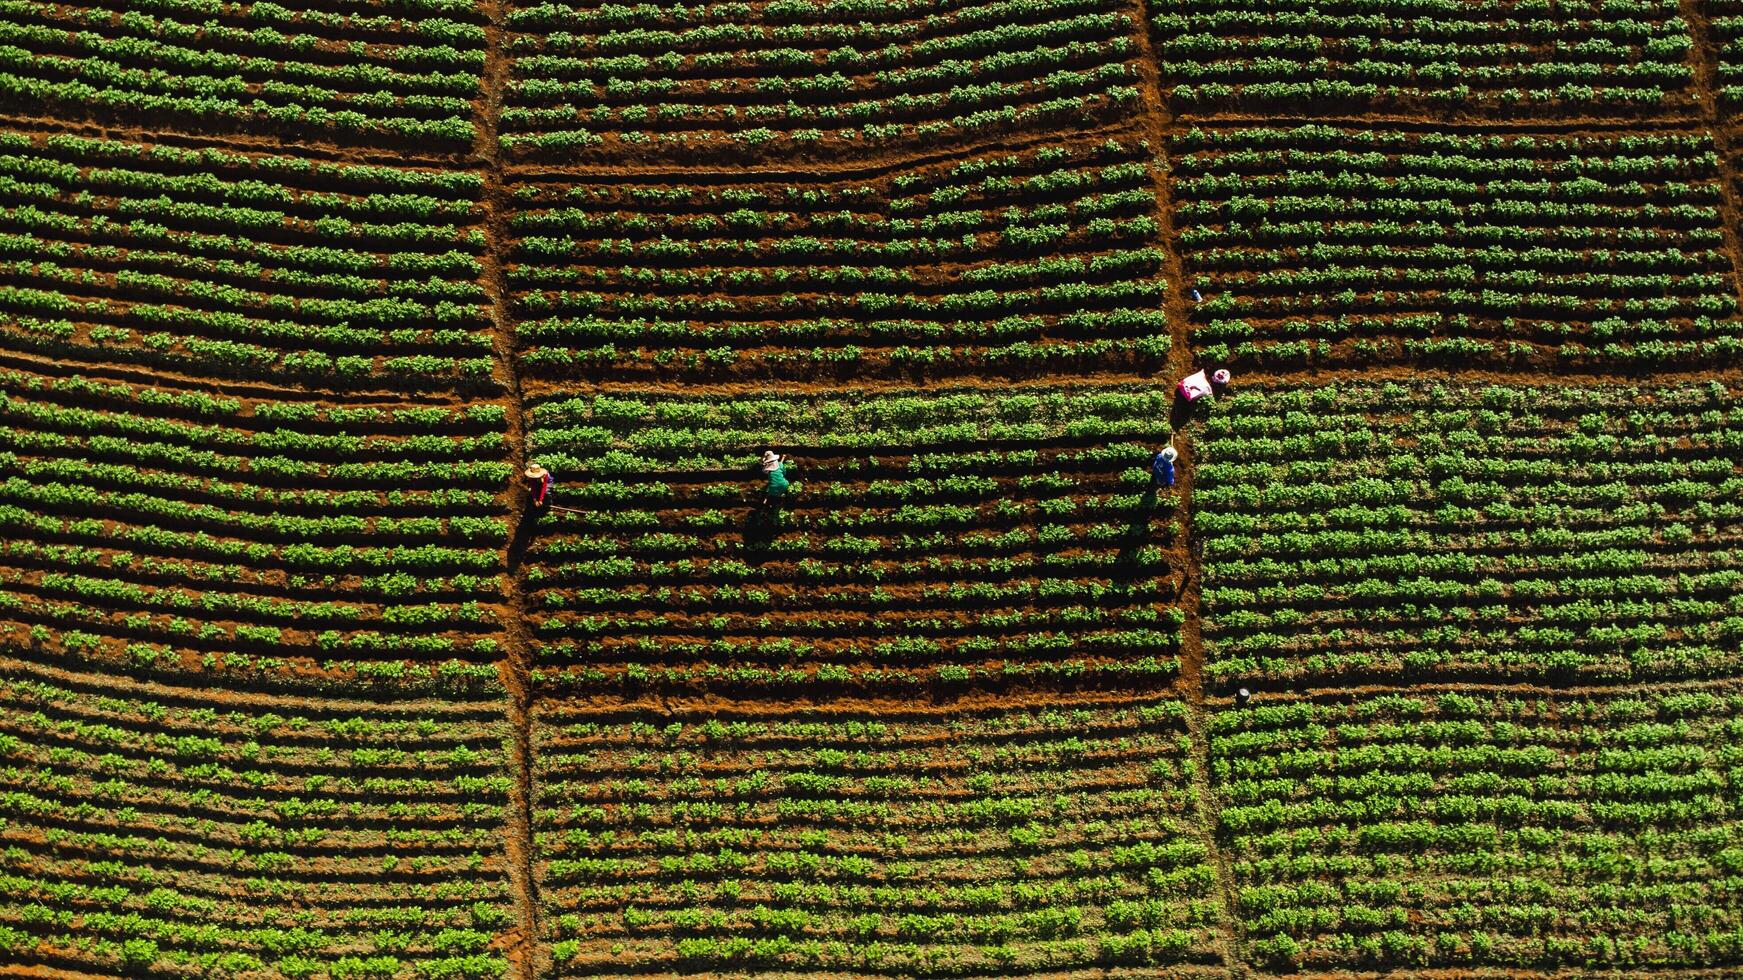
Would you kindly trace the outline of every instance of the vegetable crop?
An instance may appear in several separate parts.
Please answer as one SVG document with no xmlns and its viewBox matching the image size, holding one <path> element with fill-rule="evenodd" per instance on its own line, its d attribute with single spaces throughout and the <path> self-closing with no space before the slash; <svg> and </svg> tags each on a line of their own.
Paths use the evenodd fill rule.
<svg viewBox="0 0 1743 980">
<path fill-rule="evenodd" d="M 160 118 L 197 131 L 291 131 L 336 139 L 387 138 L 463 145 L 473 139 L 472 100 L 479 94 L 485 37 L 480 10 L 467 0 L 378 0 L 350 5 L 345 13 L 307 1 L 222 3 L 217 0 L 93 1 L 65 4 L 28 0 L 7 0 L 0 4 L 0 93 L 6 100 L 72 116 L 86 112 L 108 119 Z"/>
<path fill-rule="evenodd" d="M 1226 912 L 1211 896 L 1214 873 L 1191 821 L 1183 705 L 1159 701 L 953 717 L 768 715 L 756 721 L 709 717 L 626 723 L 592 716 L 584 703 L 555 702 L 540 715 L 537 827 L 541 883 L 557 976 L 584 975 L 596 958 L 684 972 L 795 968 L 854 971 L 869 967 L 910 976 L 1102 966 L 1165 969 L 1204 957 Z"/>
<path fill-rule="evenodd" d="M 217 378 L 284 378 L 326 386 L 490 387 L 494 364 L 478 254 L 484 244 L 476 203 L 482 184 L 474 174 L 318 163 L 299 158 L 83 138 L 0 133 L 0 332 L 9 348 Z"/>
<path fill-rule="evenodd" d="M 573 474 L 566 496 L 575 511 L 550 514 L 526 560 L 543 681 L 552 686 L 762 688 L 801 691 L 882 686 L 914 691 L 927 684 L 1024 683 L 1069 676 L 1097 684 L 1172 677 L 1181 615 L 1169 606 L 1181 583 L 1166 550 L 1173 536 L 1170 500 L 1148 490 L 1151 445 L 1167 439 L 1166 397 L 1147 387 L 1128 391 L 1037 390 L 1001 396 L 974 392 L 838 399 L 627 399 L 614 396 L 563 399 L 535 405 L 530 444 L 547 464 Z M 769 446 L 805 448 L 792 466 L 790 500 L 776 512 L 752 507 L 761 492 L 756 454 Z"/>
<path fill-rule="evenodd" d="M 1495 692 L 1414 688 L 1394 693 L 1269 701 L 1265 706 L 1213 714 L 1206 727 L 1220 805 L 1217 834 L 1231 854 L 1238 912 L 1253 960 L 1267 969 L 1390 969 L 1500 967 L 1528 970 L 1580 967 L 1646 974 L 1668 968 L 1735 964 L 1738 955 L 1730 881 L 1743 857 L 1734 828 L 1735 758 L 1743 691 L 1726 684 L 1635 693 Z"/>
<path fill-rule="evenodd" d="M 1158 365 L 1170 349 L 1153 182 L 1144 143 L 1110 141 L 1076 149 L 1054 146 L 862 181 L 658 187 L 624 183 L 528 183 L 516 191 L 514 266 L 510 271 L 526 372 L 552 379 L 767 376 L 811 378 L 980 374 L 1000 376 Z"/>
<path fill-rule="evenodd" d="M 506 965 L 492 941 L 511 916 L 498 833 L 508 795 L 502 705 L 491 700 L 407 707 L 387 701 L 333 700 L 207 690 L 190 697 L 113 675 L 47 670 L 7 657 L 0 668 L 0 797 L 0 915 L 0 948 L 12 963 L 46 957 L 96 972 L 206 975 L 496 977 Z"/>
<path fill-rule="evenodd" d="M 1285 976 L 1726 976 L 1743 973 L 1743 846 L 1737 833 L 1743 696 L 1742 228 L 1743 0 L 696 0 L 0 0 L 0 974 L 189 980 L 522 980 L 579 977 L 1147 980 Z M 1208 397 L 1176 398 L 1180 379 L 1224 368 Z"/>
<path fill-rule="evenodd" d="M 1721 225 L 1717 154 L 1706 135 L 1541 137 L 1421 134 L 1308 125 L 1289 129 L 1193 129 L 1174 140 L 1175 182 L 1188 273 L 1208 299 L 1194 308 L 1194 348 L 1213 363 L 1234 357 L 1258 365 L 1409 361 L 1437 366 L 1524 364 L 1657 368 L 1735 359 L 1743 349 L 1743 326 Z"/>
<path fill-rule="evenodd" d="M 1476 108 L 1495 114 L 1541 113 L 1610 115 L 1685 110 L 1691 100 L 1693 75 L 1686 58 L 1694 43 L 1676 0 L 1610 0 L 1564 4 L 1535 0 L 1415 0 L 1406 4 L 1373 5 L 1348 0 L 1284 6 L 1252 0 L 1157 0 L 1152 5 L 1161 68 L 1173 102 L 1189 110 L 1262 107 L 1285 116 L 1308 105 L 1319 112 L 1423 105 L 1433 111 Z"/>
<path fill-rule="evenodd" d="M 1047 132 L 1131 114 L 1140 99 L 1135 17 L 1110 0 L 896 0 L 892 2 L 781 0 L 767 4 L 625 5 L 517 4 L 507 18 L 510 77 L 500 123 L 502 147 L 520 154 L 560 155 L 626 153 L 655 158 L 842 153 L 862 155 L 884 148 L 988 143 L 1010 138 L 1012 132 Z"/>
<path fill-rule="evenodd" d="M 1553 389 L 1489 387 L 1466 391 L 1426 382 L 1419 385 L 1346 385 L 1308 391 L 1246 392 L 1220 405 L 1205 431 L 1196 497 L 1195 529 L 1204 537 L 1207 673 L 1227 678 L 1312 679 L 1315 683 L 1432 678 L 1643 681 L 1734 675 L 1743 629 L 1743 572 L 1733 545 L 1743 507 L 1743 407 L 1724 385 Z"/>
</svg>

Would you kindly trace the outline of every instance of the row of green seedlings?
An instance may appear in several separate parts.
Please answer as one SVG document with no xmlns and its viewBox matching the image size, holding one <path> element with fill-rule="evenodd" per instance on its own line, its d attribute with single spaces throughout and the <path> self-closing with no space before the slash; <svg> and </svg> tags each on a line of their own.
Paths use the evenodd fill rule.
<svg viewBox="0 0 1743 980">
<path fill-rule="evenodd" d="M 1687 107 L 1692 97 L 1691 30 L 1675 0 L 1608 0 L 1604 4 L 1563 7 L 1541 0 L 1513 3 L 1467 3 L 1456 0 L 1428 0 L 1405 11 L 1375 11 L 1355 3 L 1279 11 L 1249 0 L 1167 0 L 1157 3 L 1151 21 L 1166 92 L 1179 107 L 1194 111 L 1311 106 L 1317 107 L 1461 109 L 1474 106 L 1492 113 L 1538 115 L 1548 112 L 1578 116 L 1628 114 Z"/>
<path fill-rule="evenodd" d="M 1717 57 L 1715 61 L 1714 95 L 1727 110 L 1743 100 L 1743 11 L 1735 0 L 1711 0 L 1703 8 L 1706 15 L 1706 28 L 1712 41 L 1718 45 Z"/>
</svg>

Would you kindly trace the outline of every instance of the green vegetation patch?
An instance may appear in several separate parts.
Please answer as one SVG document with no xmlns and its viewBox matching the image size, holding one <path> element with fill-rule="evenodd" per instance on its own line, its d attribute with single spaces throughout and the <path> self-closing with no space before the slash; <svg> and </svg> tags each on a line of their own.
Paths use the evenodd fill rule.
<svg viewBox="0 0 1743 980">
<path fill-rule="evenodd" d="M 324 406 L 314 402 L 262 402 L 0 369 L 0 647 L 38 657 L 99 660 L 116 668 L 276 673 L 318 665 L 332 676 L 498 689 L 495 661 L 504 654 L 494 604 L 501 597 L 502 546 L 507 538 L 500 494 L 510 475 L 501 406 Z"/>
<path fill-rule="evenodd" d="M 1139 106 L 1139 19 L 1115 0 L 782 0 L 767 3 L 709 2 L 690 5 L 585 5 L 516 0 L 506 19 L 510 72 L 501 113 L 501 146 L 515 152 L 570 156 L 592 149 L 689 162 L 699 154 L 824 157 L 986 142 L 1020 132 L 1069 130 L 1131 115 Z"/>
<path fill-rule="evenodd" d="M 1735 391 L 1716 383 L 1651 387 L 1462 387 L 1452 384 L 1337 384 L 1314 390 L 1249 391 L 1220 402 L 1198 439 L 1193 520 L 1203 540 L 1206 671 L 1212 676 L 1233 679 L 1389 682 L 1454 677 L 1553 680 L 1656 680 L 1736 674 L 1743 659 L 1743 552 L 1736 547 L 1743 518 L 1743 407 Z"/>
<path fill-rule="evenodd" d="M 1307 699 L 1262 696 L 1251 707 L 1213 713 L 1207 724 L 1219 839 L 1229 851 L 1248 955 L 1269 968 L 1352 969 L 1495 966 L 1547 970 L 1573 966 L 1647 974 L 1662 968 L 1719 966 L 1743 961 L 1743 905 L 1736 894 L 1743 842 L 1734 814 L 1743 730 L 1743 691 L 1730 684 L 1614 694 L 1426 690 Z"/>
<path fill-rule="evenodd" d="M 1225 906 L 1215 894 L 1211 858 L 1195 822 L 1183 703 L 1157 699 L 1134 704 L 978 712 L 773 715 L 763 720 L 655 715 L 646 721 L 591 716 L 584 704 L 546 704 L 534 723 L 538 794 L 534 814 L 541 901 L 559 975 L 583 975 L 607 957 L 615 970 L 744 973 L 756 968 L 932 976 L 1112 965 L 1200 963 L 1214 957 Z"/>
<path fill-rule="evenodd" d="M 1593 115 L 1616 117 L 1689 110 L 1693 101 L 1693 74 L 1687 59 L 1694 42 L 1676 0 L 1586 0 L 1570 3 L 1530 0 L 1412 0 L 1406 3 L 1371 4 L 1355 0 L 1278 4 L 1263 0 L 1150 0 L 1162 77 L 1175 104 L 1191 112 L 1262 109 L 1286 115 L 1313 108 L 1449 110 L 1576 117 Z"/>
<path fill-rule="evenodd" d="M 475 137 L 472 109 L 485 59 L 484 13 L 470 0 L 392 0 L 354 5 L 345 13 L 311 1 L 225 3 L 219 0 L 91 1 L 64 4 L 30 0 L 0 2 L 0 91 L 8 100 L 75 115 L 88 111 L 133 122 L 157 119 L 192 131 L 265 130 L 351 141 L 419 141 L 459 150 Z"/>
<path fill-rule="evenodd" d="M 305 159 L 81 138 L 0 133 L 0 340 L 7 348 L 91 363 L 132 365 L 201 377 L 291 381 L 329 388 L 389 385 L 402 389 L 493 388 L 492 327 L 480 278 L 484 245 L 478 174 L 311 162 Z"/>
<path fill-rule="evenodd" d="M 707 380 L 732 375 L 839 378 L 995 376 L 1159 366 L 1169 349 L 1156 192 L 1147 143 L 1110 141 L 1073 148 L 1053 146 L 848 182 L 641 184 L 615 179 L 604 183 L 524 185 L 516 190 L 511 267 L 506 274 L 513 293 L 522 370 L 534 376 Z"/>
<path fill-rule="evenodd" d="M 526 560 L 543 666 L 584 665 L 578 670 L 546 673 L 549 681 L 728 684 L 738 691 L 850 684 L 912 685 L 1077 676 L 1164 678 L 1173 674 L 1181 613 L 1172 604 L 1180 586 L 1172 495 L 1149 490 L 1151 453 L 1169 438 L 1167 389 L 1027 389 L 846 397 L 648 398 L 601 396 L 558 399 L 534 406 L 530 439 L 538 458 L 558 473 L 557 504 L 575 509 L 543 515 Z M 755 463 L 768 448 L 787 455 L 791 488 L 778 507 L 760 507 L 765 482 Z"/>
<path fill-rule="evenodd" d="M 1212 363 L 1234 359 L 1282 369 L 1329 363 L 1409 362 L 1448 368 L 1512 367 L 1527 364 L 1645 370 L 1735 360 L 1743 349 L 1732 265 L 1723 241 L 1718 157 L 1708 135 L 1671 133 L 1633 136 L 1459 135 L 1312 126 L 1188 131 L 1171 143 L 1181 242 L 1188 279 L 1207 299 L 1193 308 L 1194 351 Z"/>
<path fill-rule="evenodd" d="M 340 698 L 313 701 L 203 687 L 198 690 L 139 685 L 111 676 L 67 674 L 5 659 L 0 664 L 0 943 L 7 961 L 94 973 L 240 977 L 499 977 L 507 966 L 497 940 L 512 915 L 501 837 L 510 783 L 503 746 L 509 735 L 502 701 L 396 703 Z"/>
</svg>

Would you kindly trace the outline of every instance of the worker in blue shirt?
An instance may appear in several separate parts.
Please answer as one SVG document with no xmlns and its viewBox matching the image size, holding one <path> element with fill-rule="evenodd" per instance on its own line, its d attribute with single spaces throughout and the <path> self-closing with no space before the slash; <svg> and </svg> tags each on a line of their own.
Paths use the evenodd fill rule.
<svg viewBox="0 0 1743 980">
<path fill-rule="evenodd" d="M 1171 444 L 1155 454 L 1152 463 L 1152 486 L 1156 488 L 1171 487 L 1175 484 L 1175 469 L 1174 464 L 1178 457 L 1178 452 Z"/>
</svg>

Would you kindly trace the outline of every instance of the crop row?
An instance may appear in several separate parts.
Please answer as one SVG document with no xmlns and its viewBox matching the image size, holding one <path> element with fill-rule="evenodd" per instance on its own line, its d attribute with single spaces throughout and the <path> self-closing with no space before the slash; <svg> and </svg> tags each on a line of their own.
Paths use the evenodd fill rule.
<svg viewBox="0 0 1743 980">
<path fill-rule="evenodd" d="M 1168 351 L 1154 187 L 1145 143 L 1107 143 L 987 157 L 860 182 L 652 186 L 617 181 L 574 185 L 529 184 L 518 189 L 510 282 L 524 369 L 537 377 L 760 376 L 962 374 L 1007 374 L 1158 364 Z"/>
<path fill-rule="evenodd" d="M 1737 103 L 1743 102 L 1743 6 L 1734 0 L 1709 0 L 1703 5 L 1708 16 L 1707 29 L 1719 48 L 1716 63 L 1716 97 L 1728 108 L 1734 109 Z"/>
<path fill-rule="evenodd" d="M 1395 109 L 1464 110 L 1570 116 L 1658 113 L 1690 106 L 1693 79 L 1688 57 L 1693 42 L 1676 0 L 1583 0 L 1569 4 L 1538 0 L 1413 0 L 1407 4 L 1338 0 L 1283 8 L 1263 0 L 1153 0 L 1151 5 L 1162 77 L 1174 102 L 1192 113 L 1231 109 L 1285 112 L 1311 105 L 1313 111 Z"/>
<path fill-rule="evenodd" d="M 494 666 L 470 661 L 496 659 L 499 625 L 491 604 L 500 597 L 501 491 L 510 474 L 500 406 L 323 408 L 313 403 L 254 402 L 7 370 L 0 374 L 0 624 L 9 646 L 173 668 L 186 662 L 275 672 L 293 662 L 343 664 L 388 678 L 432 674 L 496 685 Z"/>
<path fill-rule="evenodd" d="M 506 965 L 496 939 L 511 914 L 499 833 L 508 792 L 503 705 L 487 701 L 406 707 L 340 698 L 234 696 L 217 689 L 181 690 L 0 660 L 0 904 L 0 947 L 7 962 L 56 971 L 151 975 L 487 978 L 502 976 Z"/>
<path fill-rule="evenodd" d="M 1737 646 L 1743 635 L 1743 468 L 1743 411 L 1735 393 L 1716 383 L 1705 387 L 1454 390 L 1442 385 L 1347 385 L 1316 391 L 1259 391 L 1222 401 L 1199 439 L 1194 525 L 1203 537 L 1206 670 L 1227 677 L 1318 678 L 1458 676 L 1654 678 L 1732 675 L 1741 667 Z"/>
<path fill-rule="evenodd" d="M 1261 699 L 1255 706 L 1212 714 L 1206 727 L 1218 805 L 1217 834 L 1229 853 L 1249 955 L 1271 968 L 1380 969 L 1503 967 L 1546 971 L 1568 966 L 1641 973 L 1676 967 L 1734 967 L 1743 960 L 1743 910 L 1737 899 L 1743 845 L 1736 814 L 1743 698 L 1734 682 L 1686 690 L 1589 696 L 1413 690 L 1397 694 Z"/>
<path fill-rule="evenodd" d="M 1552 356 L 1561 364 L 1653 367 L 1736 357 L 1743 346 L 1731 265 L 1723 244 L 1717 155 L 1707 135 L 1589 136 L 1467 136 L 1309 126 L 1288 129 L 1189 130 L 1172 144 L 1181 243 L 1188 277 L 1208 298 L 1194 308 L 1196 350 L 1209 361 L 1244 358 L 1277 364 L 1405 359 L 1440 364 L 1510 364 Z"/>
<path fill-rule="evenodd" d="M 486 52 L 481 12 L 468 0 L 368 6 L 342 14 L 312 0 L 270 3 L 45 2 L 41 0 L 5 0 L 0 5 L 0 100 L 65 116 L 90 112 L 109 119 L 155 118 L 196 131 L 256 130 L 291 131 L 339 139 L 408 139 L 462 147 L 476 134 L 471 116 Z"/>
<path fill-rule="evenodd" d="M 1145 703 L 934 715 L 881 712 L 739 718 L 605 715 L 583 703 L 543 702 L 535 720 L 535 838 L 541 902 L 559 976 L 655 970 L 688 973 L 776 968 L 924 976 L 1205 960 L 1214 954 L 1222 912 L 1190 792 L 1184 705 L 1156 699 Z"/>
<path fill-rule="evenodd" d="M 833 398 L 641 399 L 601 396 L 547 401 L 534 407 L 530 443 L 539 460 L 568 476 L 560 489 L 567 511 L 543 516 L 526 561 L 545 681 L 560 685 L 602 682 L 801 686 L 863 682 L 906 685 L 1081 676 L 1168 677 L 1174 670 L 1180 611 L 1168 608 L 1181 585 L 1167 548 L 1175 533 L 1171 500 L 1148 491 L 1150 453 L 1169 436 L 1166 391 L 1149 388 Z M 769 447 L 798 453 L 787 473 L 796 484 L 779 508 L 758 508 L 762 487 L 752 462 Z"/>
<path fill-rule="evenodd" d="M 890 4 L 837 3 L 699 4 L 694 6 L 517 4 L 508 16 L 510 73 L 501 120 L 505 148 L 532 152 L 614 150 L 642 157 L 726 152 L 768 154 L 865 153 L 895 144 L 980 142 L 1018 130 L 1071 128 L 1130 114 L 1138 101 L 1137 22 L 1117 0 L 913 0 Z"/>
<path fill-rule="evenodd" d="M 477 200 L 482 185 L 477 176 L 365 166 L 314 165 L 292 158 L 200 151 L 72 137 L 0 133 L 0 336 L 9 347 L 94 362 L 131 362 L 204 376 L 287 377 L 323 385 L 356 386 L 391 379 L 396 386 L 490 385 L 494 361 L 479 258 L 484 246 Z"/>
</svg>

